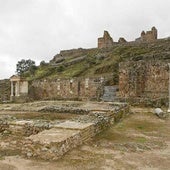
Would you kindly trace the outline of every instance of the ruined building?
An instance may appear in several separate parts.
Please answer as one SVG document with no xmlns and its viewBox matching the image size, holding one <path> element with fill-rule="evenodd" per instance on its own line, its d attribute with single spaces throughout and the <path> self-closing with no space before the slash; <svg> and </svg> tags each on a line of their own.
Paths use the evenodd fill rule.
<svg viewBox="0 0 170 170">
<path fill-rule="evenodd" d="M 128 42 L 124 39 L 126 38 L 120 37 L 118 41 L 118 43 L 122 43 L 120 44 L 125 43 Z"/>
<path fill-rule="evenodd" d="M 141 33 L 141 37 L 137 38 L 136 41 L 141 42 L 151 42 L 157 40 L 157 29 L 154 27 L 152 27 L 151 31 L 146 31 L 148 32 L 142 31 Z"/>
<path fill-rule="evenodd" d="M 31 86 L 30 87 L 30 97 L 37 100 L 48 100 L 52 99 L 73 100 L 99 100 L 102 94 L 102 90 L 104 83 L 104 79 L 100 77 L 97 77 L 93 78 L 81 78 L 61 79 L 49 80 L 47 81 L 46 79 L 33 81 Z"/>
<path fill-rule="evenodd" d="M 123 62 L 119 64 L 119 91 L 120 97 L 131 98 L 135 99 L 136 98 L 146 98 L 151 100 L 158 99 L 166 99 L 168 96 L 169 72 L 169 68 L 167 62 L 158 60 L 157 61 L 153 60 L 148 61 L 142 60 L 138 61 L 133 61 Z"/>
<path fill-rule="evenodd" d="M 125 38 L 121 37 L 119 38 L 118 42 L 113 42 L 113 39 L 112 38 L 108 32 L 109 31 L 104 31 L 104 33 L 103 37 L 98 38 L 98 48 L 107 48 L 111 47 L 116 44 L 118 44 L 131 43 L 131 42 L 127 42 Z M 152 27 L 150 31 L 145 31 L 147 32 L 143 31 L 141 32 L 141 36 L 133 41 L 132 42 L 152 42 L 156 40 L 157 40 L 158 34 L 158 32 L 156 28 L 154 27 Z"/>
<path fill-rule="evenodd" d="M 11 101 L 23 101 L 25 102 L 27 98 L 28 92 L 28 81 L 27 81 L 23 78 L 21 78 L 21 77 L 17 75 L 14 75 L 10 77 L 11 87 Z"/>
<path fill-rule="evenodd" d="M 108 48 L 113 46 L 113 40 L 109 33 L 107 32 L 109 31 L 104 31 L 104 33 L 103 37 L 98 38 L 98 48 Z"/>
</svg>

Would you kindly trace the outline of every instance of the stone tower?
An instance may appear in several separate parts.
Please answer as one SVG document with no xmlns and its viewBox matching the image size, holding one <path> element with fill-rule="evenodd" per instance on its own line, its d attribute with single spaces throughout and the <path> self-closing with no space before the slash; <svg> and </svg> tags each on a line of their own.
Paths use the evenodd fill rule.
<svg viewBox="0 0 170 170">
<path fill-rule="evenodd" d="M 104 33 L 103 37 L 98 38 L 98 48 L 108 48 L 113 46 L 113 40 L 109 33 L 107 32 L 109 31 L 104 31 Z"/>
<path fill-rule="evenodd" d="M 151 31 L 146 31 L 146 34 L 145 31 L 142 31 L 141 33 L 141 37 L 135 40 L 138 41 L 147 42 L 151 42 L 157 40 L 157 33 L 158 35 L 157 30 L 155 27 L 152 27 Z"/>
<path fill-rule="evenodd" d="M 154 27 L 152 27 L 152 33 L 154 38 L 157 39 L 157 29 Z"/>
</svg>

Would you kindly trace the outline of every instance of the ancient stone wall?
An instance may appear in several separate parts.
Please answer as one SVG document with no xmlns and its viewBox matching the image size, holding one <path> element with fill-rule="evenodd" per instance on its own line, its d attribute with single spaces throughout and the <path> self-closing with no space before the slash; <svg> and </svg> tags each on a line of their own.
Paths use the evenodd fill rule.
<svg viewBox="0 0 170 170">
<path fill-rule="evenodd" d="M 76 104 L 78 108 L 84 109 L 84 113 L 88 108 L 90 112 L 88 114 L 80 115 L 70 119 L 64 120 L 55 120 L 57 119 L 50 120 L 49 118 L 36 120 L 32 119 L 19 119 L 12 114 L 12 116 L 6 115 L 0 115 L 0 135 L 5 137 L 7 140 L 7 145 L 2 145 L 3 149 L 13 150 L 17 150 L 21 155 L 30 158 L 49 160 L 51 161 L 60 158 L 69 151 L 74 148 L 83 144 L 83 143 L 93 139 L 94 136 L 102 132 L 108 128 L 115 123 L 121 120 L 121 119 L 129 114 L 129 105 L 122 103 L 111 103 L 91 102 L 91 104 L 83 102 L 60 102 L 55 103 L 56 108 L 63 105 L 63 109 L 70 103 L 70 110 Z M 31 109 L 35 107 L 36 109 L 37 104 L 41 107 L 47 105 L 52 102 L 43 102 L 43 104 L 38 103 L 28 103 L 29 107 L 27 108 L 27 112 L 21 114 L 29 114 Z M 20 105 L 19 110 L 15 107 L 15 112 L 18 111 L 24 107 L 25 109 L 25 106 Z M 3 109 L 7 108 L 9 112 L 9 105 L 5 107 Z M 15 140 L 8 140 L 13 138 Z"/>
<path fill-rule="evenodd" d="M 108 48 L 113 46 L 113 40 L 109 33 L 107 32 L 109 31 L 104 31 L 104 33 L 103 37 L 98 38 L 98 48 Z"/>
<path fill-rule="evenodd" d="M 167 98 L 168 96 L 168 83 L 169 79 L 168 74 L 169 76 L 169 70 L 168 65 L 166 62 L 158 61 L 140 61 L 136 62 L 126 62 L 120 63 L 119 68 L 119 93 L 120 97 L 133 98 L 137 97 L 142 98 L 149 98 L 153 100 L 157 98 Z"/>
<path fill-rule="evenodd" d="M 142 30 L 141 35 L 140 37 L 135 39 L 135 41 L 128 42 L 124 37 L 120 37 L 118 41 L 119 42 L 113 42 L 113 40 L 109 33 L 107 32 L 109 31 L 104 31 L 104 33 L 103 37 L 98 38 L 98 48 L 107 48 L 112 47 L 118 44 L 123 44 L 127 43 L 130 44 L 134 44 L 144 42 L 148 42 L 148 43 L 156 41 L 158 38 L 158 32 L 156 28 L 154 27 L 152 27 L 150 31 L 145 31 L 147 32 L 143 31 Z"/>
<path fill-rule="evenodd" d="M 69 58 L 69 59 L 73 59 L 79 57 L 85 56 L 86 54 L 92 50 L 93 49 L 87 49 L 77 48 L 79 49 L 64 50 L 60 51 L 60 53 L 54 56 L 52 60 L 50 60 L 50 64 L 54 64 L 63 62 L 64 61 Z"/>
<path fill-rule="evenodd" d="M 157 29 L 154 27 L 152 27 L 151 31 L 146 31 L 148 32 L 142 31 L 141 33 L 141 37 L 136 39 L 136 41 L 149 42 L 151 42 L 157 40 Z"/>
<path fill-rule="evenodd" d="M 126 39 L 122 37 L 120 37 L 118 41 L 118 43 L 122 44 L 123 43 L 127 43 Z"/>
<path fill-rule="evenodd" d="M 36 100 L 53 99 L 63 99 L 67 100 L 72 99 L 78 100 L 77 99 L 83 100 L 84 99 L 94 100 L 98 100 L 102 94 L 102 89 L 103 83 L 101 78 L 100 77 L 98 78 L 81 78 L 67 79 L 63 79 L 51 80 L 53 81 L 46 80 L 34 81 L 31 86 L 29 91 L 29 96 Z"/>
<path fill-rule="evenodd" d="M 26 139 L 22 148 L 22 153 L 27 157 L 33 157 L 46 160 L 56 160 L 60 158 L 69 151 L 74 148 L 81 145 L 85 142 L 90 140 L 96 135 L 105 130 L 115 123 L 119 121 L 124 117 L 129 114 L 129 107 L 128 105 L 124 105 L 120 106 L 117 105 L 117 109 L 112 110 L 108 111 L 100 111 L 96 112 L 96 111 L 91 112 L 91 114 L 87 115 L 80 120 L 80 119 L 72 121 L 66 121 L 55 126 L 49 130 L 46 130 L 41 132 L 36 135 L 32 135 Z"/>
<path fill-rule="evenodd" d="M 0 102 L 4 102 L 10 99 L 10 81 L 7 79 L 3 80 L 0 80 Z"/>
</svg>

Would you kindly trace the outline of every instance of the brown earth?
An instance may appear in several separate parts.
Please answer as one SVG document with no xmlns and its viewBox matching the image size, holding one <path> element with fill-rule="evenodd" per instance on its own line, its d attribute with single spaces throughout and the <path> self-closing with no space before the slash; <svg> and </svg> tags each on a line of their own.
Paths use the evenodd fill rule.
<svg viewBox="0 0 170 170">
<path fill-rule="evenodd" d="M 61 170 L 84 170 L 88 169 L 95 170 L 135 170 L 169 170 L 170 168 L 170 117 L 164 120 L 159 118 L 151 113 L 152 109 L 143 109 L 133 108 L 134 113 L 128 117 L 104 132 L 95 137 L 95 139 L 78 148 L 75 149 L 68 153 L 61 159 L 55 162 L 47 162 L 36 160 L 28 160 L 21 157 L 17 155 L 11 156 L 1 157 L 0 164 L 0 170 Z"/>
</svg>

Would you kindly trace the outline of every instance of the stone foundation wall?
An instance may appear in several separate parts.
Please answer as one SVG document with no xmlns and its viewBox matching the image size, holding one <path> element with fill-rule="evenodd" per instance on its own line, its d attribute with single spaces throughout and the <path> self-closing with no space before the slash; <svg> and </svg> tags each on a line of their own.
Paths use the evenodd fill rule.
<svg viewBox="0 0 170 170">
<path fill-rule="evenodd" d="M 119 68 L 119 93 L 120 97 L 127 98 L 140 98 L 155 99 L 166 98 L 168 97 L 169 77 L 169 68 L 167 63 L 160 61 L 139 61 L 137 62 L 126 62 L 120 63 Z"/>
<path fill-rule="evenodd" d="M 39 100 L 61 99 L 70 100 L 68 99 L 81 100 L 87 99 L 90 100 L 99 100 L 101 95 L 102 95 L 103 83 L 101 82 L 101 78 L 87 78 L 83 79 L 79 78 L 80 79 L 73 78 L 75 79 L 60 79 L 49 81 L 48 80 L 34 81 L 31 86 L 29 92 L 29 96 L 34 99 Z"/>
<path fill-rule="evenodd" d="M 5 102 L 9 100 L 10 98 L 10 81 L 7 79 L 3 79 L 5 80 L 0 80 L 0 102 Z"/>
<path fill-rule="evenodd" d="M 99 112 L 94 111 L 82 118 L 82 120 L 67 121 L 56 126 L 49 130 L 46 130 L 36 135 L 33 135 L 27 138 L 23 145 L 22 153 L 27 157 L 32 157 L 47 160 L 56 160 L 60 158 L 67 152 L 76 147 L 81 145 L 85 142 L 92 139 L 93 137 L 109 127 L 110 126 L 121 119 L 126 115 L 129 113 L 129 106 L 125 105 L 123 106 L 118 106 L 117 109 L 110 111 L 102 112 L 104 111 L 97 111 Z"/>
<path fill-rule="evenodd" d="M 21 120 L 11 116 L 1 116 L 0 121 L 0 135 L 3 136 L 10 135 L 17 138 L 17 142 L 12 140 L 7 142 L 8 144 L 5 148 L 16 150 L 17 149 L 24 156 L 28 158 L 32 158 L 48 160 L 56 160 L 60 158 L 69 151 L 74 148 L 83 144 L 83 143 L 93 139 L 94 136 L 102 132 L 108 128 L 113 124 L 120 120 L 129 113 L 129 106 L 125 104 L 117 103 L 107 103 L 104 110 L 100 110 L 100 108 L 95 108 L 95 107 L 91 110 L 89 114 L 79 116 L 68 120 L 62 121 L 51 121 L 51 122 L 43 120 Z"/>
</svg>

